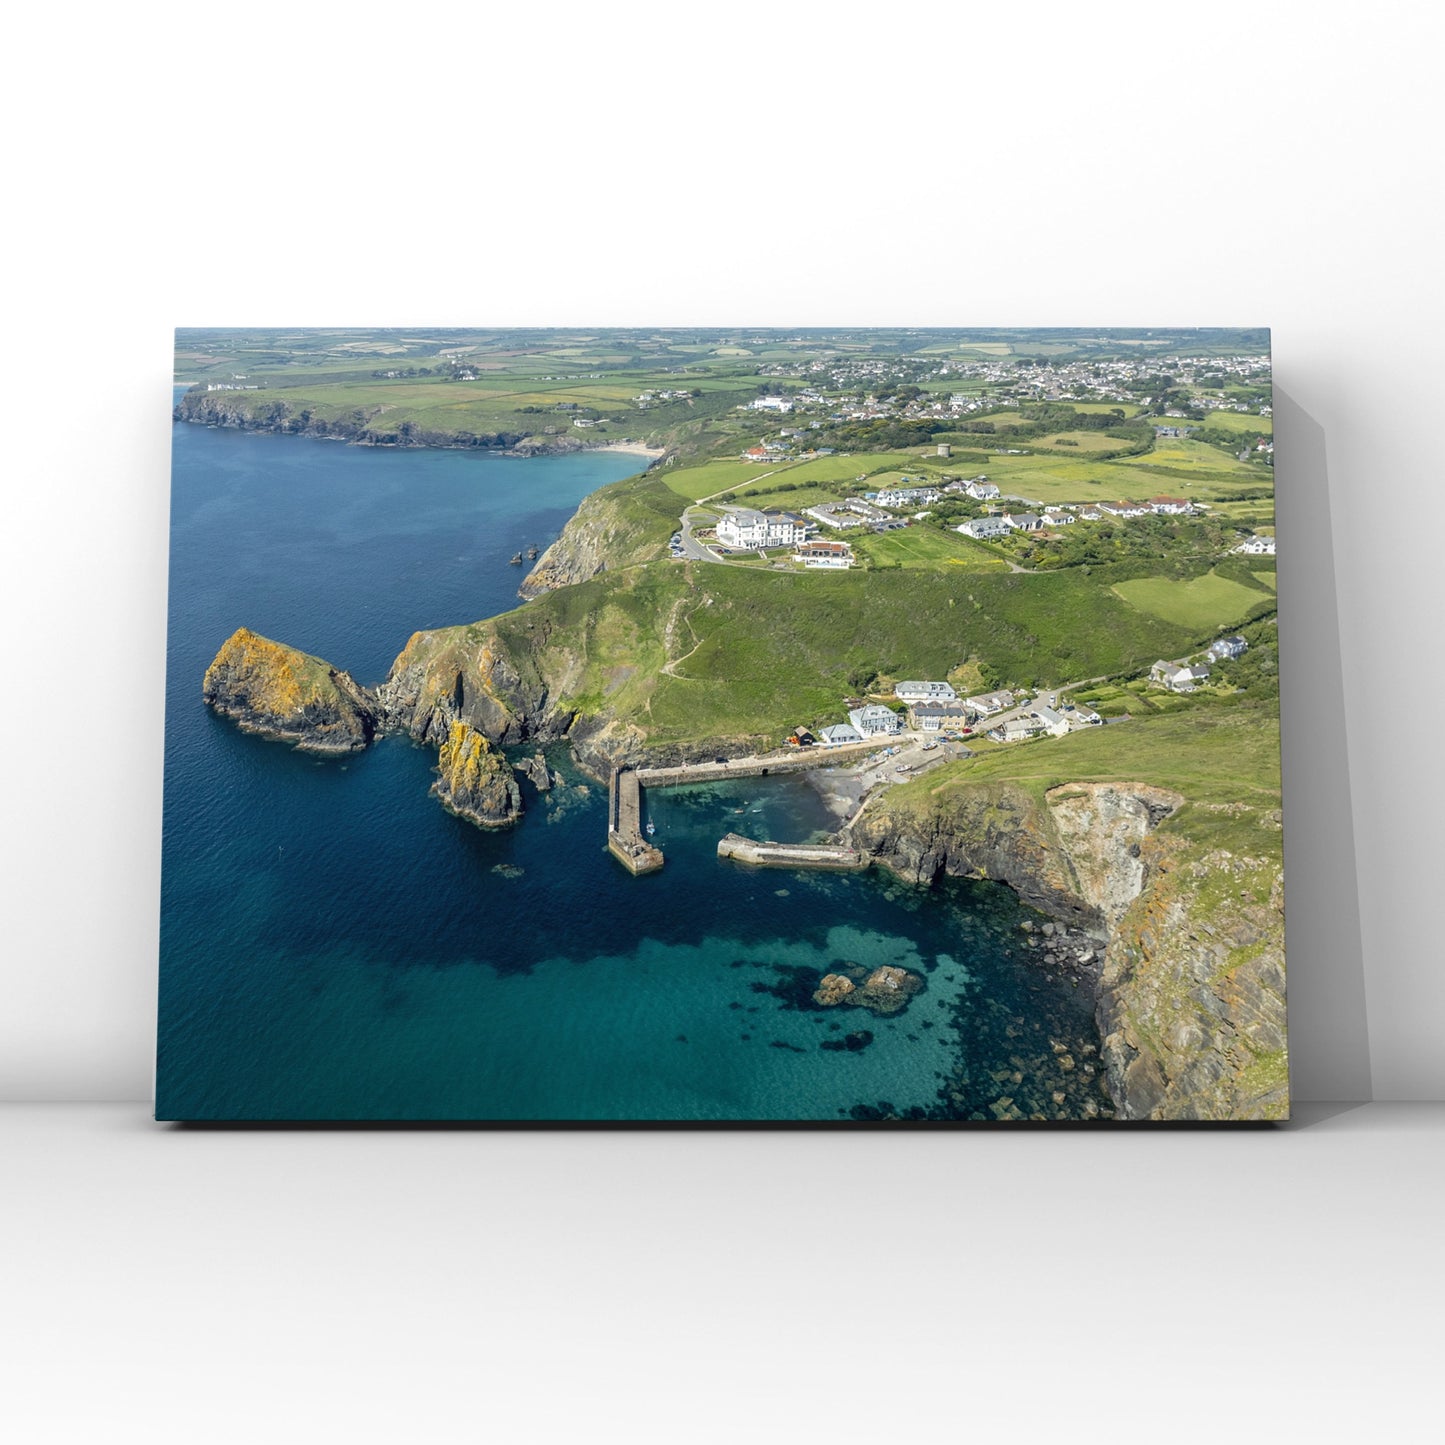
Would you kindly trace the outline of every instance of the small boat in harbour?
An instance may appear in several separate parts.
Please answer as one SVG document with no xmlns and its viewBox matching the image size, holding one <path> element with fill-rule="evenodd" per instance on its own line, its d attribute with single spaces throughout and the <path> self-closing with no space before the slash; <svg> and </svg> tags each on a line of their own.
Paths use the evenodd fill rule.
<svg viewBox="0 0 1445 1445">
<path fill-rule="evenodd" d="M 534 544 L 527 548 L 525 556 L 529 560 L 536 560 L 539 554 L 539 548 Z"/>
<path fill-rule="evenodd" d="M 653 821 L 649 820 L 646 825 L 645 831 L 650 835 L 655 834 L 655 825 Z"/>
<path fill-rule="evenodd" d="M 520 566 L 523 562 L 523 556 L 519 551 L 509 560 L 509 565 Z"/>
</svg>

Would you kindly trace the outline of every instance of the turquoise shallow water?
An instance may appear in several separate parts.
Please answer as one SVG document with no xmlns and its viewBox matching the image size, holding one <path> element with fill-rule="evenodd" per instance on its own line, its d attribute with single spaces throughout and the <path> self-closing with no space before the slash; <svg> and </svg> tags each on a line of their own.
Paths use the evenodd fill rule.
<svg viewBox="0 0 1445 1445">
<path fill-rule="evenodd" d="M 1048 1039 L 1063 1039 L 1082 1060 L 1093 1036 L 1085 1003 L 1028 964 L 1017 924 L 1027 915 L 1007 888 L 963 882 L 924 892 L 875 876 L 748 870 L 715 857 L 716 838 L 743 823 L 759 836 L 800 840 L 830 822 L 814 788 L 799 777 L 656 792 L 647 801 L 668 866 L 653 877 L 632 879 L 605 852 L 605 791 L 552 751 L 569 782 L 547 796 L 528 791 L 520 827 L 491 835 L 449 816 L 427 796 L 433 757 L 399 738 L 346 761 L 317 761 L 240 733 L 201 705 L 200 677 L 219 644 L 240 623 L 324 656 L 366 682 L 378 681 L 412 629 L 486 616 L 514 605 L 519 572 L 506 559 L 521 546 L 551 541 L 584 494 L 637 468 L 635 458 L 596 454 L 525 461 L 452 452 L 391 452 L 177 425 L 175 431 L 157 1116 L 204 1119 L 836 1119 L 888 1110 L 943 1115 L 982 1111 L 1003 1092 L 1047 1113 L 1075 1112 L 1083 1096 L 1077 1076 L 1057 1106 Z M 809 997 L 822 971 L 888 962 L 924 974 L 927 988 L 894 1018 L 814 1007 Z M 875 1036 L 860 1052 L 820 1047 L 863 1028 Z"/>
</svg>

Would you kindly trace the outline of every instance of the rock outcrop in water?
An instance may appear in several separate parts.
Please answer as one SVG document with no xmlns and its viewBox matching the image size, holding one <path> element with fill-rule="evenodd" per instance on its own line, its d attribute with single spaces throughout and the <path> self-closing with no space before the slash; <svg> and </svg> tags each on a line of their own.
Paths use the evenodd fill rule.
<svg viewBox="0 0 1445 1445">
<path fill-rule="evenodd" d="M 813 995 L 813 1001 L 822 1007 L 845 1005 L 865 1008 L 882 1015 L 894 1014 L 905 1008 L 910 998 L 923 988 L 923 981 L 919 976 L 899 967 L 884 965 L 867 974 L 861 967 L 849 971 L 858 976 L 857 981 L 846 974 L 832 973 L 825 975 Z"/>
<path fill-rule="evenodd" d="M 1183 830 L 1159 831 L 1185 800 L 1167 789 L 1125 782 L 1087 782 L 1049 788 L 1040 799 L 1013 783 L 958 784 L 935 794 L 882 797 L 854 823 L 850 839 L 910 881 L 928 883 L 943 875 L 985 877 L 1009 883 L 1024 900 L 1107 943 L 1097 986 L 1096 1014 L 1108 1084 L 1120 1118 L 1240 1119 L 1281 1117 L 1287 1108 L 1282 873 L 1278 858 L 1204 847 Z M 1260 826 L 1277 828 L 1277 815 L 1265 814 Z"/>
<path fill-rule="evenodd" d="M 246 731 L 290 743 L 302 751 L 326 755 L 350 753 L 367 747 L 377 732 L 378 712 L 376 698 L 346 673 L 318 658 L 260 636 L 243 626 L 225 642 L 204 675 L 202 694 L 207 704 Z"/>
<path fill-rule="evenodd" d="M 458 721 L 451 724 L 448 734 L 439 751 L 438 761 L 439 777 L 430 790 L 449 811 L 484 828 L 505 827 L 515 822 L 522 812 L 520 791 L 512 771 L 505 758 L 493 750 L 484 736 L 464 722 Z"/>
</svg>

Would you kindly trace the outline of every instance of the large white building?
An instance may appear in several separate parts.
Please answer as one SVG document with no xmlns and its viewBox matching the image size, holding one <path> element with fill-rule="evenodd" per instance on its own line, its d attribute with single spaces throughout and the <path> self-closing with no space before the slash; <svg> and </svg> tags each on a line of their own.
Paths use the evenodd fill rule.
<svg viewBox="0 0 1445 1445">
<path fill-rule="evenodd" d="M 976 539 L 985 539 L 1005 535 L 1013 529 L 1002 516 L 990 515 L 973 519 L 955 528 L 957 532 Z"/>
<path fill-rule="evenodd" d="M 939 500 L 941 493 L 937 487 L 890 488 L 879 491 L 874 499 L 878 506 L 896 508 L 928 504 Z"/>
<path fill-rule="evenodd" d="M 896 698 L 906 701 L 956 701 L 957 694 L 951 685 L 945 681 L 905 681 L 897 684 L 894 690 Z"/>
<path fill-rule="evenodd" d="M 864 737 L 895 734 L 902 730 L 902 722 L 898 715 L 890 708 L 877 704 L 870 704 L 861 708 L 850 711 L 848 716 L 852 726 Z"/>
<path fill-rule="evenodd" d="M 748 508 L 732 508 L 727 511 L 717 524 L 716 533 L 718 541 L 727 547 L 752 548 L 798 546 L 806 540 L 807 526 L 801 519 L 786 513 L 765 512 Z"/>
</svg>

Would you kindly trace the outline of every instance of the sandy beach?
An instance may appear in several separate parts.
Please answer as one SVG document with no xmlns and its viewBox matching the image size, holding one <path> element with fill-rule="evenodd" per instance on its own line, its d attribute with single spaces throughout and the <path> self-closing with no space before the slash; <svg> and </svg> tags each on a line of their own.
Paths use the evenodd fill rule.
<svg viewBox="0 0 1445 1445">
<path fill-rule="evenodd" d="M 655 460 L 665 455 L 665 448 L 654 447 L 638 442 L 624 441 L 608 443 L 587 449 L 594 450 L 623 453 L 648 457 Z"/>
</svg>

